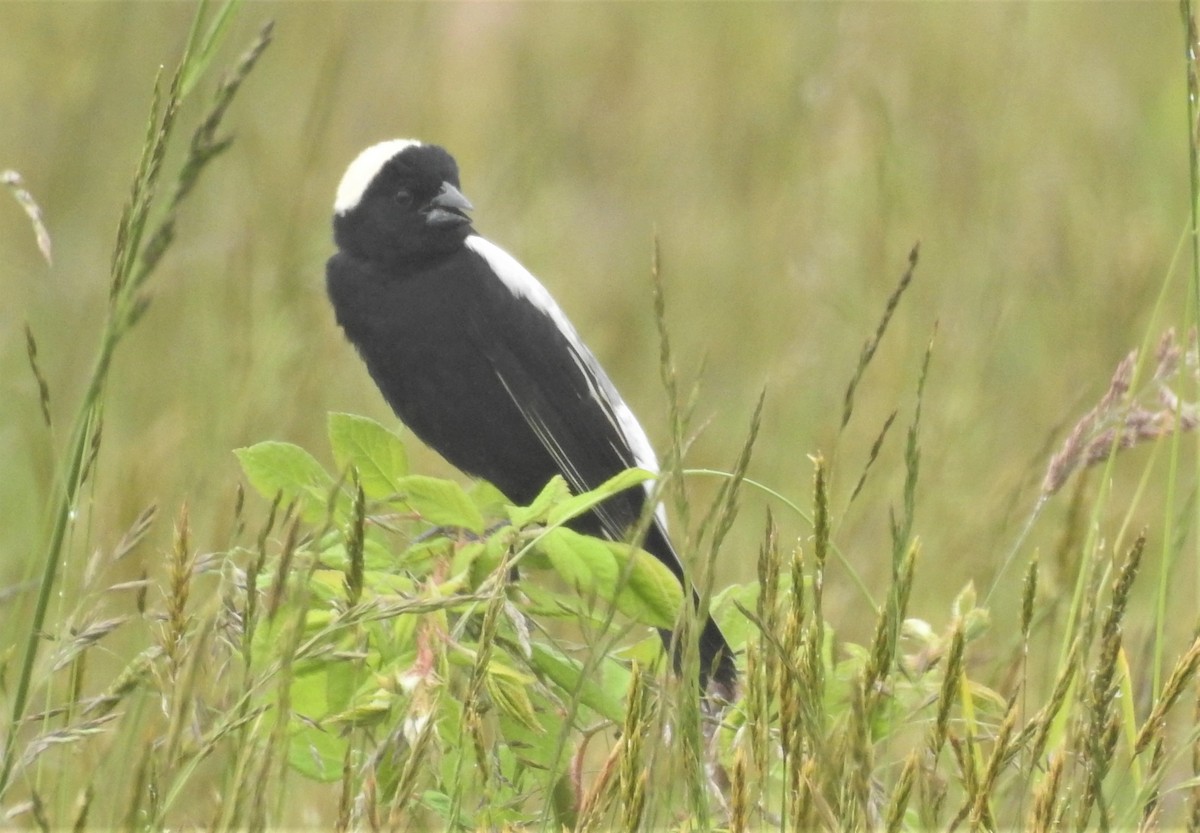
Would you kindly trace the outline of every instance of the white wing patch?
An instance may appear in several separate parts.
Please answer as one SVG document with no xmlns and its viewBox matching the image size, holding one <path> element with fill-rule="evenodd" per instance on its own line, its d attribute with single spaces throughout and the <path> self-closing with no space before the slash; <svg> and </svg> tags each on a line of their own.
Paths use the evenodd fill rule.
<svg viewBox="0 0 1200 833">
<path fill-rule="evenodd" d="M 552 320 L 571 347 L 572 357 L 587 382 L 591 393 L 619 435 L 625 440 L 637 466 L 654 473 L 659 473 L 658 461 L 646 433 L 605 372 L 585 345 L 554 299 L 541 283 L 511 255 L 491 242 L 477 235 L 466 237 L 465 245 L 481 256 L 513 294 L 527 300 Z M 557 445 L 551 438 L 542 437 L 543 444 L 547 444 L 553 454 Z M 653 480 L 644 483 L 647 493 L 653 493 Z M 569 473 L 569 461 L 559 460 L 560 465 Z M 663 507 L 659 506 L 656 514 L 665 522 Z M 625 454 L 622 449 L 616 449 L 621 457 Z"/>
<path fill-rule="evenodd" d="M 410 146 L 421 146 L 421 142 L 411 139 L 397 139 L 378 143 L 363 150 L 348 167 L 338 186 L 335 197 L 334 210 L 336 214 L 345 214 L 357 206 L 366 190 L 382 167 L 393 157 Z"/>
</svg>

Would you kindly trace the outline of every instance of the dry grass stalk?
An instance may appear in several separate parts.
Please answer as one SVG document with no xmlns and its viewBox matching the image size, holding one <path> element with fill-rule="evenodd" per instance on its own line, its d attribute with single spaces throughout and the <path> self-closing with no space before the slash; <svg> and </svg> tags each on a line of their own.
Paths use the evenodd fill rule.
<svg viewBox="0 0 1200 833">
<path fill-rule="evenodd" d="M 774 640 L 779 628 L 780 609 L 779 600 L 780 571 L 782 559 L 779 546 L 778 529 L 768 510 L 764 539 L 760 548 L 757 568 L 760 592 L 757 601 L 758 642 L 749 639 L 746 648 L 746 667 L 743 706 L 746 712 L 750 751 L 755 780 L 765 790 L 770 782 L 768 776 L 772 746 L 771 717 L 771 700 L 782 680 L 781 659 Z M 763 806 L 768 806 L 768 797 L 764 795 L 759 798 Z"/>
<path fill-rule="evenodd" d="M 794 764 L 790 773 L 790 781 L 785 804 L 787 815 L 791 822 L 792 829 L 799 830 L 810 829 L 814 805 L 818 798 L 816 784 L 818 769 L 816 760 L 810 757 L 806 757 Z"/>
<path fill-rule="evenodd" d="M 268 599 L 267 610 L 267 617 L 269 621 L 273 621 L 284 599 L 288 579 L 291 574 L 291 564 L 297 548 L 301 522 L 299 516 L 290 518 L 284 542 L 281 549 L 278 566 Z M 293 503 L 285 514 L 285 523 L 295 507 Z"/>
<path fill-rule="evenodd" d="M 902 829 L 906 811 L 917 772 L 920 765 L 920 753 L 914 749 L 908 754 L 903 768 L 891 795 L 885 816 L 885 829 L 890 833 L 895 833 Z"/>
<path fill-rule="evenodd" d="M 1017 698 L 1013 698 L 1010 702 L 996 738 L 991 756 L 970 811 L 969 820 L 972 831 L 985 826 L 989 829 L 995 827 L 988 801 L 995 791 L 1000 772 L 1009 755 L 1010 743 L 1017 716 Z"/>
<path fill-rule="evenodd" d="M 623 749 L 620 743 L 614 745 L 601 768 L 590 789 L 583 797 L 578 806 L 576 832 L 583 833 L 596 827 L 612 802 L 616 798 L 619 767 Z"/>
<path fill-rule="evenodd" d="M 1144 804 L 1138 831 L 1158 830 L 1161 811 L 1160 794 L 1160 786 L 1164 775 L 1165 755 L 1165 746 L 1161 733 L 1157 733 L 1155 738 L 1150 770 L 1147 781 L 1150 785 L 1150 791 Z"/>
<path fill-rule="evenodd" d="M 875 332 L 865 343 L 861 351 L 858 364 L 845 393 L 844 398 L 841 428 L 845 428 L 849 421 L 853 412 L 855 392 L 878 347 L 902 296 L 912 281 L 919 256 L 919 242 L 910 250 L 907 267 L 889 298 Z"/>
<path fill-rule="evenodd" d="M 120 561 L 133 551 L 149 532 L 157 513 L 157 506 L 151 502 L 138 516 L 130 527 L 123 535 L 121 539 L 111 552 L 110 558 L 113 562 Z"/>
<path fill-rule="evenodd" d="M 490 799 L 491 784 L 493 776 L 490 758 L 483 728 L 483 721 L 478 709 L 467 709 L 463 717 L 470 735 L 480 783 L 480 796 L 481 804 L 485 807 L 490 806 Z"/>
<path fill-rule="evenodd" d="M 752 643 L 746 648 L 746 671 L 743 704 L 746 714 L 747 726 L 744 730 L 747 734 L 755 780 L 766 788 L 771 747 L 770 689 L 765 678 L 765 663 L 761 660 L 758 646 Z"/>
<path fill-rule="evenodd" d="M 966 799 L 947 827 L 949 831 L 956 830 L 961 823 L 966 820 L 979 789 L 979 777 L 976 768 L 976 752 L 973 735 L 968 732 L 962 739 L 951 735 L 949 740 L 954 759 L 958 767 L 959 776 Z"/>
<path fill-rule="evenodd" d="M 960 689 L 965 643 L 964 623 L 960 619 L 955 621 L 944 673 L 937 703 L 937 714 L 931 730 L 928 746 L 931 759 L 935 764 L 948 735 L 950 714 Z"/>
<path fill-rule="evenodd" d="M 914 577 L 919 541 L 912 541 L 908 546 L 895 574 L 887 603 L 878 614 L 871 652 L 863 672 L 861 685 L 868 720 L 881 700 L 885 681 L 892 671 L 895 658 L 900 627 L 905 617 Z"/>
<path fill-rule="evenodd" d="M 25 327 L 27 357 L 39 391 L 39 402 L 44 423 L 47 428 L 52 428 L 49 385 L 42 372 L 37 359 L 37 344 L 30 325 L 26 322 Z"/>
<path fill-rule="evenodd" d="M 1049 700 L 1022 730 L 1012 746 L 1014 750 L 1021 749 L 1029 739 L 1033 739 L 1030 756 L 1033 761 L 1038 761 L 1043 753 L 1056 717 L 1065 704 L 1079 665 L 1079 659 L 1082 648 L 1082 640 L 1077 638 L 1073 643 L 1061 668 Z"/>
<path fill-rule="evenodd" d="M 1107 461 L 1116 451 L 1160 439 L 1177 431 L 1193 431 L 1200 422 L 1200 404 L 1182 401 L 1170 384 L 1185 373 L 1194 379 L 1200 379 L 1200 364 L 1197 360 L 1196 330 L 1190 331 L 1186 347 L 1179 345 L 1174 329 L 1168 329 L 1161 338 L 1155 352 L 1155 368 L 1150 385 L 1139 391 L 1132 391 L 1138 363 L 1138 350 L 1133 350 L 1117 365 L 1107 390 L 1097 405 L 1079 420 L 1049 464 L 1042 485 L 1042 495 L 1047 496 L 1057 493 L 1075 471 Z"/>
<path fill-rule="evenodd" d="M 14 170 L 6 170 L 0 173 L 0 182 L 6 185 L 29 219 L 34 232 L 39 250 L 48 266 L 53 266 L 51 238 L 44 220 L 44 215 L 40 207 L 26 186 L 20 174 Z"/>
<path fill-rule="evenodd" d="M 918 793 L 918 829 L 931 829 L 940 828 L 942 813 L 948 793 L 948 782 L 939 770 L 932 765 L 922 766 L 921 777 L 917 783 Z"/>
<path fill-rule="evenodd" d="M 839 809 L 848 826 L 877 827 L 875 810 L 871 800 L 871 776 L 875 769 L 875 751 L 871 740 L 869 703 L 871 699 L 865 686 L 856 686 L 851 701 L 851 711 L 846 732 Z"/>
<path fill-rule="evenodd" d="M 1103 782 L 1112 765 L 1120 718 L 1112 707 L 1120 685 L 1116 681 L 1117 667 L 1122 646 L 1122 623 L 1132 587 L 1145 548 L 1146 534 L 1144 530 L 1134 543 L 1113 584 L 1112 599 L 1102 627 L 1099 659 L 1092 681 L 1090 696 L 1086 705 L 1088 710 L 1087 727 L 1081 738 L 1081 755 L 1089 772 L 1078 815 L 1079 827 L 1086 827 L 1093 805 L 1097 805 L 1101 813 L 1101 826 L 1108 825 L 1108 809 L 1103 799 Z"/>
<path fill-rule="evenodd" d="M 631 831 L 639 828 L 645 805 L 645 781 L 646 773 L 642 766 L 642 744 L 647 731 L 647 706 L 642 675 L 636 662 L 632 669 L 624 725 L 620 742 L 619 779 L 622 802 L 621 815 L 621 829 Z"/>
<path fill-rule="evenodd" d="M 1033 809 L 1028 827 L 1029 833 L 1048 833 L 1059 829 L 1058 802 L 1066 756 L 1057 752 L 1052 758 L 1047 774 L 1035 792 Z"/>
<path fill-rule="evenodd" d="M 347 602 L 350 607 L 357 605 L 362 595 L 364 578 L 364 555 L 366 512 L 366 500 L 359 474 L 355 470 L 352 474 L 352 485 L 353 497 L 350 520 L 344 535 L 344 539 L 348 562 L 344 580 L 347 592 Z"/>
<path fill-rule="evenodd" d="M 164 649 L 173 672 L 177 672 L 182 659 L 182 652 L 188 629 L 188 618 L 186 612 L 195 557 L 189 550 L 188 510 L 186 504 L 181 509 L 176 526 L 171 562 L 170 587 L 167 598 L 166 627 Z"/>
<path fill-rule="evenodd" d="M 847 506 L 853 503 L 862 490 L 873 466 L 878 459 L 887 436 L 899 412 L 898 410 L 893 410 L 886 419 L 868 451 L 868 456 L 858 479 L 847 500 Z"/>
<path fill-rule="evenodd" d="M 150 677 L 154 664 L 161 655 L 161 648 L 153 646 L 142 651 L 129 662 L 102 694 L 92 700 L 85 706 L 84 713 L 101 715 L 109 712 L 126 696 L 137 688 Z"/>
<path fill-rule="evenodd" d="M 744 746 L 739 746 L 735 754 L 732 772 L 731 807 L 729 827 L 732 833 L 742 833 L 749 829 L 750 807 L 747 758 Z"/>
<path fill-rule="evenodd" d="M 1188 650 L 1177 662 L 1139 733 L 1134 745 L 1134 754 L 1140 754 L 1154 737 L 1160 733 L 1167 713 L 1175 704 L 1187 685 L 1195 675 L 1200 664 L 1200 637 L 1197 637 Z"/>
<path fill-rule="evenodd" d="M 419 777 L 427 770 L 429 763 L 427 756 L 436 734 L 436 721 L 426 717 L 419 725 L 415 734 L 411 739 L 404 765 L 391 798 L 389 817 L 393 817 L 398 812 L 402 813 L 409 804 L 412 794 L 417 786 Z M 382 745 L 380 754 L 391 744 L 401 745 L 406 743 L 402 729 L 395 731 L 388 742 Z M 376 767 L 382 762 L 378 756 L 374 762 Z"/>
<path fill-rule="evenodd" d="M 802 712 L 803 708 L 804 686 L 801 677 L 803 672 L 804 610 L 803 553 L 797 545 L 793 551 L 791 567 L 792 593 L 784 624 L 780 670 L 778 678 L 779 726 L 779 742 L 784 755 L 784 766 L 795 768 L 800 760 L 803 748 Z"/>
<path fill-rule="evenodd" d="M 813 545 L 814 563 L 811 582 L 812 604 L 812 625 L 808 631 L 806 643 L 807 667 L 811 691 L 809 701 L 816 733 L 823 734 L 825 723 L 824 703 L 826 691 L 824 657 L 825 626 L 823 611 L 823 587 L 831 534 L 830 521 L 827 464 L 819 454 L 814 460 L 814 528 Z"/>
<path fill-rule="evenodd" d="M 118 718 L 120 714 L 107 714 L 96 718 L 89 719 L 62 729 L 45 733 L 34 738 L 26 745 L 22 755 L 21 768 L 27 768 L 42 754 L 52 748 L 78 743 L 96 735 L 106 732 L 105 725 Z"/>
<path fill-rule="evenodd" d="M 1189 791 L 1191 810 L 1188 819 L 1188 831 L 1200 831 L 1200 732 L 1192 740 L 1191 750 L 1192 780 L 1193 785 Z M 1200 684 L 1197 683 L 1192 715 L 1192 725 L 1200 725 Z"/>
<path fill-rule="evenodd" d="M 1035 611 L 1039 568 L 1039 556 L 1035 553 L 1029 564 L 1023 581 L 1022 602 L 1021 629 L 1023 650 L 1027 653 L 1030 634 Z"/>
</svg>

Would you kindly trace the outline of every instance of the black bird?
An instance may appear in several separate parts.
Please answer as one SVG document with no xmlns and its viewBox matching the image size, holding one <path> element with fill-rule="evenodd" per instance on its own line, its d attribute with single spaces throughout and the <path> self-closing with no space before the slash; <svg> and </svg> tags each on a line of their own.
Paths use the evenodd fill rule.
<svg viewBox="0 0 1200 833">
<path fill-rule="evenodd" d="M 339 323 L 364 360 L 370 374 L 397 416 L 423 441 L 462 471 L 489 481 L 519 506 L 531 502 L 555 474 L 563 476 L 574 492 L 589 491 L 630 466 L 658 472 L 656 457 L 643 429 L 547 290 L 507 252 L 475 233 L 467 213 L 473 207 L 460 191 L 457 163 L 445 149 L 411 140 L 392 140 L 367 148 L 350 164 L 336 191 L 333 226 L 338 251 L 327 262 L 327 289 Z M 571 524 L 579 531 L 619 541 L 639 519 L 648 498 L 649 484 L 619 493 Z M 729 697 L 737 684 L 732 652 L 712 617 L 705 622 L 699 642 L 703 685 L 710 679 Z M 642 545 L 683 581 L 683 569 L 666 531 L 660 506 Z"/>
</svg>

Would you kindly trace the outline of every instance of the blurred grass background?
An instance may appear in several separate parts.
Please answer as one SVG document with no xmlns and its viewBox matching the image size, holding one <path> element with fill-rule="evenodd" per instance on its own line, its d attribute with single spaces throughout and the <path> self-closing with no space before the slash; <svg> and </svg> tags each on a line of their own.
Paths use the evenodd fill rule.
<svg viewBox="0 0 1200 833">
<path fill-rule="evenodd" d="M 239 474 L 231 449 L 269 438 L 292 441 L 325 456 L 325 412 L 339 409 L 395 422 L 332 319 L 323 288 L 333 190 L 346 164 L 367 144 L 401 135 L 441 143 L 457 156 L 479 230 L 519 257 L 557 296 L 661 448 L 668 438 L 648 280 L 654 233 L 660 237 L 670 322 L 685 380 L 706 365 L 698 417 L 705 426 L 688 464 L 728 469 L 742 440 L 758 389 L 768 387 L 767 411 L 750 475 L 807 506 L 813 452 L 833 457 L 842 504 L 887 414 L 903 409 L 872 478 L 834 536 L 870 587 L 884 586 L 889 568 L 888 506 L 900 500 L 903 442 L 922 352 L 939 323 L 923 418 L 923 464 L 915 532 L 925 541 L 911 613 L 936 620 L 966 580 L 987 588 L 1032 509 L 1049 453 L 1104 390 L 1115 363 L 1144 337 L 1153 301 L 1169 274 L 1187 218 L 1187 131 L 1182 30 L 1175 4 L 571 4 L 249 4 L 242 9 L 230 43 L 243 44 L 266 17 L 277 20 L 276 43 L 230 113 L 237 142 L 182 212 L 180 236 L 155 282 L 155 304 L 118 355 L 98 471 L 75 547 L 109 547 L 149 502 L 171 514 L 187 500 L 198 542 L 224 542 Z M 45 211 L 56 259 L 47 270 L 16 203 L 0 208 L 0 448 L 0 586 L 18 584 L 41 539 L 55 449 L 76 406 L 103 314 L 113 233 L 140 145 L 154 72 L 179 54 L 193 10 L 188 4 L 0 4 L 0 166 L 19 170 Z M 839 438 L 843 390 L 915 240 L 923 244 L 915 281 L 859 391 L 853 422 Z M 721 562 L 716 586 L 751 578 L 766 500 L 751 491 Z M 826 587 L 826 616 L 860 640 L 862 596 L 834 569 Z M 24 345 L 23 322 L 34 329 L 57 423 L 47 437 Z M 1020 554 L 1056 546 L 1069 496 L 1056 497 Z M 1135 524 L 1162 522 L 1159 483 L 1153 482 Z M 151 568 L 171 536 L 163 521 L 139 555 Z M 1117 463 L 1118 493 L 1135 482 L 1139 465 Z M 1183 318 L 1183 279 L 1180 283 L 1164 325 Z M 446 465 L 424 451 L 415 469 L 444 474 Z M 808 534 L 802 519 L 782 513 L 786 535 Z M 696 497 L 712 495 L 716 480 L 695 478 Z M 1016 596 L 1020 568 L 1007 575 L 1004 598 Z"/>
</svg>

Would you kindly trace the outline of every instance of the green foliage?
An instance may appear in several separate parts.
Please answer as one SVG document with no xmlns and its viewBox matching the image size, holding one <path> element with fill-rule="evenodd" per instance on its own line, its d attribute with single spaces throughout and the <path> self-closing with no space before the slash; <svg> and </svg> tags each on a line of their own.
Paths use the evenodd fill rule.
<svg viewBox="0 0 1200 833">
<path fill-rule="evenodd" d="M 4 285 L 31 322 L 1 357 L 28 386 L 2 399 L 12 464 L 3 484 L 6 562 L 0 692 L 6 714 L 0 811 L 8 825 L 110 829 L 1200 829 L 1195 697 L 1200 645 L 1189 587 L 1196 572 L 1195 321 L 1200 244 L 1194 137 L 1187 183 L 1168 153 L 1198 99 L 1193 64 L 1173 93 L 1145 53 L 1061 44 L 1124 43 L 1159 10 L 966 11 L 913 6 L 902 15 L 833 7 L 509 8 L 499 18 L 411 6 L 309 11 L 280 7 L 290 26 L 278 95 L 241 87 L 271 37 L 262 32 L 210 90 L 240 3 L 144 8 L 136 16 L 75 8 L 54 26 L 12 25 L 15 111 L 47 116 L 68 152 L 48 143 L 44 168 L 3 173 L 22 229 L 7 237 L 6 262 L 37 244 L 30 278 Z M 733 703 L 699 699 L 695 679 L 697 614 L 663 565 L 628 544 L 593 540 L 564 526 L 619 489 L 641 487 L 648 472 L 627 471 L 585 496 L 556 479 L 528 506 L 512 506 L 489 485 L 440 477 L 426 452 L 368 417 L 316 413 L 364 400 L 314 283 L 327 245 L 327 181 L 366 139 L 380 95 L 402 98 L 412 134 L 452 140 L 497 237 L 538 267 L 573 313 L 603 298 L 588 335 L 620 376 L 620 358 L 643 363 L 651 336 L 625 325 L 645 307 L 643 285 L 616 281 L 645 271 L 638 240 L 660 227 L 651 265 L 662 383 L 668 394 L 664 470 L 659 483 L 702 600 L 740 653 L 741 689 Z M 129 115 L 119 63 L 184 33 L 181 60 L 154 84 L 150 114 Z M 89 75 L 89 65 L 37 47 L 71 17 L 88 30 L 87 46 L 114 62 Z M 108 208 L 124 144 L 138 151 L 124 211 L 87 215 L 88 191 Z M 430 106 L 396 77 L 445 78 L 444 87 L 493 107 L 446 107 L 440 79 Z M 1169 260 L 1189 185 L 1191 268 L 1184 288 Z M 243 156 L 230 153 L 225 123 L 249 95 L 254 118 L 240 118 Z M 683 638 L 681 676 L 665 660 L 656 627 Z M 705 384 L 689 384 L 677 358 L 709 353 Z M 605 102 L 605 115 L 580 132 L 577 100 Z M 683 348 L 667 340 L 665 288 L 679 320 Z M 1129 176 L 1097 177 L 1118 145 Z M 771 381 L 747 429 L 730 425 Z M 1039 101 L 1026 76 L 1062 79 Z M 1027 137 L 1010 101 L 1039 114 Z M 1005 84 L 979 46 L 999 44 Z M 182 504 L 172 531 L 155 509 Z M 1196 55 L 1192 10 L 1184 5 L 1187 44 Z M 1086 409 L 1119 354 L 1108 391 Z M 957 125 L 951 145 L 928 122 Z M 5 6 L 3 14 L 33 16 L 44 8 Z M 890 294 L 869 282 L 901 273 Z M 1160 27 L 1175 49 L 1178 21 Z"/>
<path fill-rule="evenodd" d="M 497 507 L 490 490 L 467 491 L 452 481 L 408 473 L 406 452 L 400 438 L 368 418 L 336 414 L 329 420 L 329 439 L 337 462 L 352 477 L 337 479 L 304 450 L 286 443 L 265 442 L 236 452 L 247 479 L 266 499 L 288 503 L 313 528 L 286 557 L 264 559 L 258 581 L 289 586 L 270 620 L 255 626 L 248 674 L 269 677 L 272 669 L 292 665 L 287 692 L 266 688 L 266 699 L 256 704 L 267 724 L 287 720 L 289 764 L 304 777 L 333 783 L 385 756 L 392 765 L 415 749 L 426 726 L 435 726 L 419 751 L 441 766 L 424 768 L 414 784 L 398 778 L 392 788 L 417 789 L 406 811 L 433 818 L 466 813 L 463 797 L 488 794 L 501 806 L 489 809 L 491 823 L 529 821 L 541 811 L 534 785 L 562 764 L 561 739 L 600 719 L 619 721 L 628 674 L 613 658 L 590 666 L 552 639 L 542 613 L 558 619 L 568 612 L 594 624 L 587 638 L 601 638 L 604 612 L 588 613 L 593 598 L 641 625 L 672 627 L 685 598 L 679 583 L 666 567 L 637 546 L 588 538 L 560 525 L 623 488 L 638 487 L 646 472 L 625 472 L 591 493 L 573 496 L 556 480 L 528 507 Z M 527 585 L 548 585 L 552 573 L 569 589 L 566 602 L 544 592 L 523 593 L 510 585 L 509 575 L 519 562 Z M 504 750 L 496 759 L 464 763 L 466 731 L 485 732 L 488 748 Z M 370 554 L 355 604 L 349 591 L 354 547 Z M 364 484 L 366 514 L 357 515 L 349 482 Z M 301 622 L 297 653 L 283 631 Z M 573 703 L 573 725 L 561 725 L 563 703 Z M 380 789 L 374 800 L 395 803 L 401 794 Z M 484 776 L 497 766 L 498 783 Z"/>
</svg>

